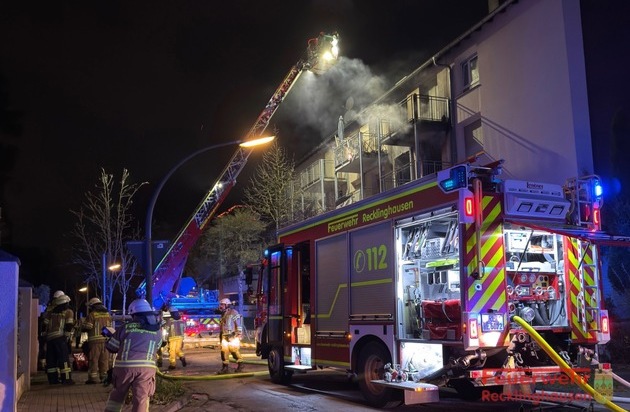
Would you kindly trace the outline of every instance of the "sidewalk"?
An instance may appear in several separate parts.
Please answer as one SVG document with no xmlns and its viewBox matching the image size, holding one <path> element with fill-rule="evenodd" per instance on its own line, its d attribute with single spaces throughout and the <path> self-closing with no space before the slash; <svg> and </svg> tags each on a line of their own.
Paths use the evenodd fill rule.
<svg viewBox="0 0 630 412">
<path fill-rule="evenodd" d="M 72 379 L 77 383 L 73 385 L 49 385 L 45 372 L 41 371 L 36 376 L 31 376 L 31 389 L 23 394 L 17 405 L 17 412 L 29 412 L 33 411 L 42 412 L 70 411 L 83 412 L 97 411 L 102 412 L 105 407 L 112 386 L 105 387 L 101 384 L 95 385 L 87 385 L 83 383 L 87 380 L 87 371 L 76 371 L 72 372 Z M 182 407 L 185 400 L 183 399 L 168 405 L 157 405 L 151 404 L 150 411 L 167 412 L 176 411 Z M 131 405 L 125 405 L 124 411 L 131 410 Z"/>
<path fill-rule="evenodd" d="M 86 385 L 87 371 L 72 371 L 72 378 L 76 385 L 49 385 L 45 371 L 38 371 L 37 375 L 31 377 L 31 388 L 22 395 L 17 406 L 17 412 L 41 412 L 74 411 L 79 412 L 104 411 L 112 386 L 105 387 L 101 384 L 91 385 Z M 187 368 L 178 367 L 176 371 L 167 371 L 168 361 L 168 354 L 165 358 L 165 366 L 160 369 L 165 373 L 171 373 L 175 375 L 186 375 L 190 376 L 214 374 L 221 366 L 219 349 L 212 346 L 198 347 L 189 347 L 186 351 L 186 357 L 189 363 Z M 152 403 L 150 407 L 151 412 L 174 412 L 182 408 L 189 400 L 189 393 L 167 405 L 157 405 Z M 244 343 L 242 352 L 244 357 L 249 360 L 257 359 L 249 345 Z M 257 370 L 266 370 L 266 366 L 259 366 L 250 368 Z M 131 404 L 124 406 L 123 411 L 131 411 Z"/>
</svg>

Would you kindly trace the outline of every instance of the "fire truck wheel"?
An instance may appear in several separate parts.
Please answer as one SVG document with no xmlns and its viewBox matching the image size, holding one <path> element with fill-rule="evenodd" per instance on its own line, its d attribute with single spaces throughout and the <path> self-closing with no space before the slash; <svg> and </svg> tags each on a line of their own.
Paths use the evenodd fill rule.
<svg viewBox="0 0 630 412">
<path fill-rule="evenodd" d="M 268 359 L 268 366 L 269 372 L 272 382 L 279 384 L 289 384 L 292 376 L 292 371 L 285 371 L 284 366 L 283 357 L 280 348 L 274 348 L 269 352 Z"/>
<path fill-rule="evenodd" d="M 357 367 L 360 390 L 365 398 L 371 405 L 381 408 L 392 408 L 398 406 L 402 403 L 402 391 L 375 384 L 371 380 L 382 380 L 384 373 L 384 365 L 391 362 L 391 357 L 388 350 L 382 344 L 375 342 L 370 342 L 364 346 L 359 354 Z"/>
</svg>

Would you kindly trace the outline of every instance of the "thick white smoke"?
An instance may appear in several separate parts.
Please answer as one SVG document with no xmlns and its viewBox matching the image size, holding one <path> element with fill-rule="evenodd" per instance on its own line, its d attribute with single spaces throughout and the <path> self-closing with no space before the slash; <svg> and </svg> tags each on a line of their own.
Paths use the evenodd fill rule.
<svg viewBox="0 0 630 412">
<path fill-rule="evenodd" d="M 301 78 L 291 92 L 285 104 L 283 117 L 287 118 L 294 124 L 296 129 L 292 133 L 300 134 L 300 140 L 317 138 L 321 140 L 334 134 L 337 129 L 339 116 L 343 116 L 346 126 L 355 120 L 363 124 L 375 117 L 387 119 L 398 126 L 405 124 L 403 112 L 398 104 L 379 104 L 371 107 L 369 111 L 363 110 L 387 91 L 389 86 L 387 79 L 383 76 L 376 75 L 360 60 L 341 57 L 331 69 L 320 75 L 316 75 L 310 72 L 303 73 Z M 314 132 L 320 136 L 313 136 Z"/>
</svg>

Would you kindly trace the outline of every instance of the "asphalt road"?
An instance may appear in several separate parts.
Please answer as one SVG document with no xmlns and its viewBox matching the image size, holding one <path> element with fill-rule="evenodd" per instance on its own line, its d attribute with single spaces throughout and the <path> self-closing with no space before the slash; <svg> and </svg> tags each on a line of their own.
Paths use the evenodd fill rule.
<svg viewBox="0 0 630 412">
<path fill-rule="evenodd" d="M 335 371 L 323 370 L 294 375 L 290 386 L 274 385 L 266 372 L 266 363 L 258 359 L 251 349 L 244 349 L 243 353 L 247 362 L 245 375 L 228 375 L 219 377 L 215 374 L 220 368 L 220 353 L 215 343 L 187 350 L 188 367 L 184 368 L 180 365 L 173 371 L 162 369 L 167 375 L 181 381 L 186 391 L 184 406 L 175 410 L 186 412 L 214 410 L 219 411 L 243 412 L 254 411 L 354 411 L 377 410 L 365 404 L 356 384 L 348 379 L 345 373 Z M 491 400 L 471 402 L 461 400 L 454 391 L 448 389 L 440 390 L 440 401 L 436 403 L 397 407 L 397 411 L 515 411 L 562 410 L 590 410 L 587 402 L 556 404 L 543 403 L 538 405 L 522 402 L 502 402 L 498 400 Z M 606 410 L 603 406 L 595 404 L 593 410 Z M 627 403 L 624 407 L 630 407 Z"/>
</svg>

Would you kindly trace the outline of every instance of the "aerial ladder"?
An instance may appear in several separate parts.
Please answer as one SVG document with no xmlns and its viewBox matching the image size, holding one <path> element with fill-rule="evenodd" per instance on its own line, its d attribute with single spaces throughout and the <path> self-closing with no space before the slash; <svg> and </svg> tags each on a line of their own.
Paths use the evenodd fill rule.
<svg viewBox="0 0 630 412">
<path fill-rule="evenodd" d="M 156 308 L 162 308 L 170 299 L 176 295 L 173 290 L 181 276 L 189 253 L 207 225 L 212 219 L 236 182 L 236 179 L 246 164 L 253 149 L 239 146 L 228 162 L 215 183 L 209 190 L 192 215 L 171 244 L 164 256 L 158 263 L 152 275 L 152 305 Z M 272 117 L 303 71 L 308 70 L 318 74 L 328 69 L 336 60 L 338 56 L 338 34 L 321 34 L 317 37 L 309 40 L 306 53 L 288 72 L 245 137 L 245 141 L 261 136 L 269 124 Z M 142 281 L 135 293 L 139 296 L 146 296 L 146 281 Z"/>
</svg>

